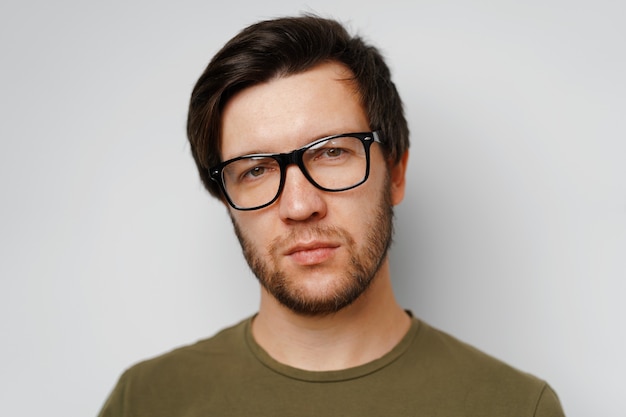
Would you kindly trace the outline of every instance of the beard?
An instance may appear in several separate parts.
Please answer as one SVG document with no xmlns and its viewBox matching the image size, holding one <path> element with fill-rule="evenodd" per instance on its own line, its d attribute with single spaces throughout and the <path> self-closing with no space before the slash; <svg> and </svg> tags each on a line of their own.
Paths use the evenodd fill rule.
<svg viewBox="0 0 626 417">
<path fill-rule="evenodd" d="M 323 316 L 337 312 L 353 303 L 368 289 L 385 259 L 392 242 L 393 228 L 393 207 L 390 194 L 389 180 L 387 179 L 375 210 L 364 227 L 368 232 L 364 244 L 358 246 L 348 231 L 342 227 L 332 226 L 304 226 L 294 227 L 287 235 L 277 237 L 268 248 L 269 260 L 265 259 L 254 246 L 231 215 L 236 235 L 241 245 L 245 259 L 262 286 L 281 304 L 297 314 L 307 316 Z M 344 270 L 333 277 L 333 284 L 321 294 L 313 294 L 300 286 L 297 277 L 291 277 L 277 266 L 279 248 L 284 248 L 297 241 L 300 236 L 313 237 L 321 240 L 330 239 L 341 242 L 348 249 L 349 259 Z"/>
</svg>

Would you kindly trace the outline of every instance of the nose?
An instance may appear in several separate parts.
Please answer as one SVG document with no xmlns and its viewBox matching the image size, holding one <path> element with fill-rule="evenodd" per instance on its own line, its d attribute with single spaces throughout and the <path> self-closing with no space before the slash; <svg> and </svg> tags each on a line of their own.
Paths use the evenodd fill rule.
<svg viewBox="0 0 626 417">
<path fill-rule="evenodd" d="M 324 191 L 318 189 L 312 184 L 308 180 L 297 165 L 291 165 L 287 167 L 284 187 L 278 201 L 279 209 L 279 214 L 282 220 L 286 222 L 300 222 L 323 218 L 326 214 L 326 203 L 324 197 Z"/>
</svg>

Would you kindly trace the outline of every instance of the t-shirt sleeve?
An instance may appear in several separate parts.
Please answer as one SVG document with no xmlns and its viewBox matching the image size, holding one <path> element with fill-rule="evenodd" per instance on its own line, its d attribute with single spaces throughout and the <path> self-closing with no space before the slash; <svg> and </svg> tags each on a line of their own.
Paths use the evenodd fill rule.
<svg viewBox="0 0 626 417">
<path fill-rule="evenodd" d="M 552 388 L 548 385 L 546 385 L 539 399 L 535 413 L 534 417 L 564 417 L 565 415 L 557 395 Z"/>
</svg>

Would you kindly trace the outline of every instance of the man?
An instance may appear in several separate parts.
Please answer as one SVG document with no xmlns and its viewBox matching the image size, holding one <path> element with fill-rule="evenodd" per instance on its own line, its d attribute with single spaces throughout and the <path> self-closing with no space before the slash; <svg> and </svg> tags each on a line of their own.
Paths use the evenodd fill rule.
<svg viewBox="0 0 626 417">
<path fill-rule="evenodd" d="M 402 105 L 387 67 L 377 50 L 347 33 L 339 23 L 313 16 L 268 20 L 246 28 L 223 47 L 212 60 L 194 87 L 189 110 L 188 135 L 201 178 L 210 193 L 221 200 L 228 210 L 246 259 L 262 287 L 258 314 L 205 340 L 141 363 L 125 372 L 102 410 L 100 416 L 270 416 L 401 415 L 563 416 L 557 397 L 545 382 L 516 370 L 419 321 L 397 303 L 392 288 L 387 254 L 392 238 L 393 207 L 403 201 L 409 141 Z"/>
</svg>

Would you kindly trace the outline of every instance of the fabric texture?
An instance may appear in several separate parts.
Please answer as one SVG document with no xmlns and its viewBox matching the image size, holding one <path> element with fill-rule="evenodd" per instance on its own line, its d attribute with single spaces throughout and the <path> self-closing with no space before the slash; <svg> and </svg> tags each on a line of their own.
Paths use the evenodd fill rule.
<svg viewBox="0 0 626 417">
<path fill-rule="evenodd" d="M 281 364 L 271 358 L 252 338 L 251 318 L 222 331 L 213 337 L 140 363 L 124 372 L 100 413 L 99 417 L 283 416 L 406 416 L 559 417 L 564 415 L 555 393 L 544 381 L 515 369 L 440 331 L 414 318 L 406 335 L 394 349 L 384 356 L 364 365 L 344 370 L 324 372 L 305 371 Z"/>
</svg>

